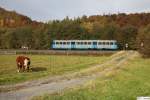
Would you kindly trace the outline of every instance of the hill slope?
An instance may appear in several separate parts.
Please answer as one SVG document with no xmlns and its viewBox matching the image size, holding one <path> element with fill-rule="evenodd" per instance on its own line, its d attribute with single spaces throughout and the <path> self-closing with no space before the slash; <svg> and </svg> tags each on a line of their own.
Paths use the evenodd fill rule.
<svg viewBox="0 0 150 100">
<path fill-rule="evenodd" d="M 14 11 L 8 11 L 0 7 L 0 27 L 9 27 L 7 28 L 11 27 L 15 27 L 27 25 L 34 24 L 38 24 L 38 22 L 34 21 L 32 21 L 29 17 L 19 14 Z"/>
</svg>

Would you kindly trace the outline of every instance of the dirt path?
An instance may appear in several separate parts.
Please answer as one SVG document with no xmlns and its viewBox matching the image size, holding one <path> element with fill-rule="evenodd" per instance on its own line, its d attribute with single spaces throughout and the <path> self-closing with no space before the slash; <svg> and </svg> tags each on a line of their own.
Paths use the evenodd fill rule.
<svg viewBox="0 0 150 100">
<path fill-rule="evenodd" d="M 127 60 L 135 57 L 136 56 L 136 52 L 132 51 L 123 51 L 113 55 L 111 59 L 103 64 L 94 66 L 84 70 L 70 74 L 63 75 L 61 76 L 49 77 L 42 79 L 27 82 L 14 85 L 2 86 L 0 86 L 1 93 L 0 94 L 0 100 L 28 100 L 32 98 L 34 96 L 43 95 L 41 94 L 47 93 L 52 94 L 50 93 L 60 92 L 64 90 L 65 89 L 71 88 L 77 86 L 84 85 L 84 83 L 88 82 L 88 81 L 96 79 L 97 77 L 101 77 L 102 76 L 106 73 L 114 69 L 115 68 L 121 67 L 121 65 L 127 61 Z M 104 67 L 104 69 L 102 71 L 98 71 L 100 67 Z M 106 67 L 105 69 L 105 66 L 109 66 L 110 67 Z"/>
</svg>

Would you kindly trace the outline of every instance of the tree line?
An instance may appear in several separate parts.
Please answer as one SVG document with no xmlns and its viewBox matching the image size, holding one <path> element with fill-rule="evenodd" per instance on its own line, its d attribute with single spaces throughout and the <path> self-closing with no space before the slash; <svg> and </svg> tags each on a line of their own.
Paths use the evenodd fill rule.
<svg viewBox="0 0 150 100">
<path fill-rule="evenodd" d="M 11 27 L 0 27 L 0 48 L 3 49 L 20 49 L 22 45 L 23 46 L 27 46 L 31 49 L 50 49 L 52 40 L 58 39 L 71 40 L 71 39 L 88 40 L 117 40 L 118 42 L 119 49 L 125 49 L 125 45 L 128 44 L 128 49 L 135 50 L 139 50 L 142 54 L 146 55 L 144 56 L 150 55 L 150 43 L 149 45 L 150 39 L 150 13 L 130 14 L 129 14 L 119 13 L 121 14 L 104 15 L 84 16 L 72 19 L 71 20 L 68 16 L 62 20 L 52 20 L 46 23 L 41 23 L 38 25 L 34 26 L 33 24 L 29 24 L 22 26 L 10 28 Z"/>
</svg>

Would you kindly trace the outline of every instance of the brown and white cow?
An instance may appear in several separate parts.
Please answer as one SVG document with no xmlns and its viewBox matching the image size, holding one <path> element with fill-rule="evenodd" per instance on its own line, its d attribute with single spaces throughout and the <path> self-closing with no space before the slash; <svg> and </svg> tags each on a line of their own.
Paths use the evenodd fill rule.
<svg viewBox="0 0 150 100">
<path fill-rule="evenodd" d="M 25 71 L 25 70 L 29 71 L 30 62 L 31 64 L 30 58 L 29 58 L 25 56 L 18 56 L 16 59 L 17 66 L 18 68 L 18 72 L 22 71 L 20 70 Z"/>
</svg>

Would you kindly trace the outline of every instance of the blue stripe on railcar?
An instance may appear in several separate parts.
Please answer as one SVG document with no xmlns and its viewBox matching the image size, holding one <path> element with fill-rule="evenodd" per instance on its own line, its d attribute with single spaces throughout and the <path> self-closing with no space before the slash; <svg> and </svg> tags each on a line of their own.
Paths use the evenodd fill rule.
<svg viewBox="0 0 150 100">
<path fill-rule="evenodd" d="M 111 45 L 111 49 L 118 49 L 118 46 L 116 44 L 112 44 L 114 45 Z"/>
</svg>

